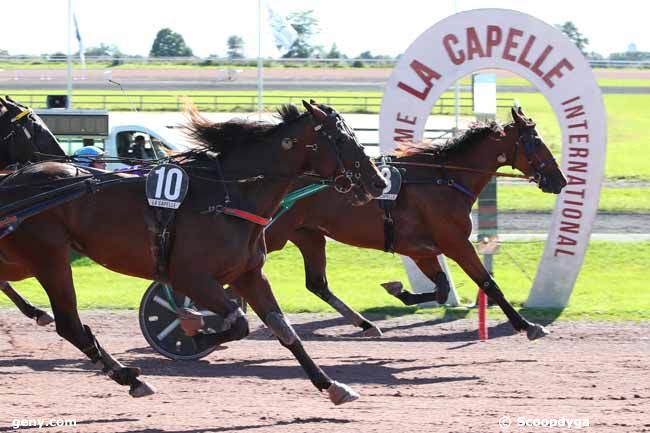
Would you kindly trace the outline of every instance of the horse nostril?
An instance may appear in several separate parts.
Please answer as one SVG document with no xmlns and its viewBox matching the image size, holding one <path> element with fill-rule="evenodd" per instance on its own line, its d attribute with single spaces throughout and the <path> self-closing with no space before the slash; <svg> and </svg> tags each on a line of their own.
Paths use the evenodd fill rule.
<svg viewBox="0 0 650 433">
<path fill-rule="evenodd" d="M 380 189 L 386 188 L 384 187 L 386 186 L 385 182 L 378 180 L 373 184 L 375 188 Z"/>
</svg>

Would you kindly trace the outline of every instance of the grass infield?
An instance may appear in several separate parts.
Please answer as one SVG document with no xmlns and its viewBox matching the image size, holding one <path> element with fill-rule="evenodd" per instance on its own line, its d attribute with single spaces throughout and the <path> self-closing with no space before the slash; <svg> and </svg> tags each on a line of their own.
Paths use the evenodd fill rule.
<svg viewBox="0 0 650 433">
<path fill-rule="evenodd" d="M 622 243 L 593 241 L 590 245 L 585 261 L 567 308 L 562 311 L 550 310 L 524 309 L 526 315 L 541 318 L 616 320 L 650 320 L 650 293 L 647 289 L 648 270 L 650 266 L 650 242 L 636 242 Z M 415 313 L 429 315 L 467 315 L 467 309 L 420 308 L 403 306 L 380 287 L 380 283 L 392 280 L 408 281 L 399 256 L 372 250 L 354 248 L 335 242 L 328 242 L 328 280 L 333 291 L 353 307 L 376 318 Z M 138 309 L 141 296 L 148 285 L 148 281 L 116 274 L 82 257 L 74 262 L 73 269 L 80 308 Z M 278 299 L 286 312 L 333 312 L 330 307 L 305 289 L 302 259 L 298 250 L 291 244 L 284 250 L 271 254 L 265 268 Z M 500 252 L 495 258 L 495 278 L 508 299 L 520 309 L 527 296 L 544 246 L 542 242 L 516 242 L 503 244 Z M 475 284 L 450 260 L 453 280 L 464 304 L 471 302 L 476 294 Z M 47 305 L 47 297 L 42 289 L 33 278 L 14 284 L 21 294 L 39 305 Z M 497 307 L 489 310 L 490 318 L 506 319 Z M 10 301 L 0 294 L 0 307 L 10 306 Z"/>
</svg>

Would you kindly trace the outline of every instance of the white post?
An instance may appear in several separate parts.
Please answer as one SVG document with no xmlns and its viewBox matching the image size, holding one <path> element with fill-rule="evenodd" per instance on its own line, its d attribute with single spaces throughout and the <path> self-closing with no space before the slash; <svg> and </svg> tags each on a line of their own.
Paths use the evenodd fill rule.
<svg viewBox="0 0 650 433">
<path fill-rule="evenodd" d="M 257 76 L 258 102 L 257 106 L 259 119 L 261 120 L 262 116 L 263 106 L 263 73 L 262 50 L 262 0 L 258 0 L 258 47 L 257 70 Z"/>
<path fill-rule="evenodd" d="M 72 49 L 71 45 L 72 31 L 72 0 L 68 0 L 68 20 L 67 43 L 67 104 L 66 109 L 70 109 L 72 105 Z"/>
</svg>

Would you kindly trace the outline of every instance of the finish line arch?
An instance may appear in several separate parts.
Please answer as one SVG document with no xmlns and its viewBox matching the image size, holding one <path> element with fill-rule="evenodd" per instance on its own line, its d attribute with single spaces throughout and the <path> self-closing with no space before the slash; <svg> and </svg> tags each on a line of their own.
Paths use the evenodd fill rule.
<svg viewBox="0 0 650 433">
<path fill-rule="evenodd" d="M 604 171 L 606 147 L 606 113 L 600 89 L 590 66 L 578 48 L 556 28 L 534 17 L 514 10 L 496 9 L 476 9 L 455 14 L 435 24 L 416 39 L 402 56 L 387 83 L 380 113 L 380 147 L 382 154 L 390 153 L 400 139 L 421 140 L 429 114 L 441 94 L 461 78 L 482 69 L 505 69 L 527 79 L 544 95 L 556 114 L 562 133 L 562 151 L 561 166 L 569 182 L 556 201 L 544 250 L 526 305 L 533 307 L 566 307 L 583 262 L 597 210 Z M 533 119 L 536 114 L 527 112 Z"/>
</svg>

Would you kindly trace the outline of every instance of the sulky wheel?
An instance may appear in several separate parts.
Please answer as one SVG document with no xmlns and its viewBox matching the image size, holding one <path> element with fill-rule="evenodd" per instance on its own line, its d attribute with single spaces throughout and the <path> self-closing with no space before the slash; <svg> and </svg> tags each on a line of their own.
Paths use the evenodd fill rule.
<svg viewBox="0 0 650 433">
<path fill-rule="evenodd" d="M 153 282 L 144 293 L 140 306 L 139 315 L 140 328 L 147 342 L 159 353 L 171 359 L 178 360 L 197 360 L 207 355 L 216 349 L 217 345 L 209 345 L 205 343 L 199 343 L 192 337 L 186 334 L 181 325 L 181 319 L 184 315 L 179 316 L 178 309 L 191 312 L 196 318 L 200 315 L 204 325 L 197 331 L 203 333 L 213 333 L 222 328 L 223 321 L 222 317 L 195 304 L 187 297 L 174 291 L 168 286 L 158 282 Z"/>
</svg>

